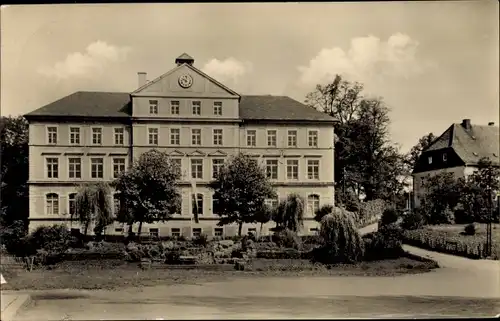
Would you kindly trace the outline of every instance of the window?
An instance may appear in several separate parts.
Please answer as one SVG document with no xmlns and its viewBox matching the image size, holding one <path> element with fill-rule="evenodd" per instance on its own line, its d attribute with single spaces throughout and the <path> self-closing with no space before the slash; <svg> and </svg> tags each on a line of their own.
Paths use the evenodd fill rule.
<svg viewBox="0 0 500 321">
<path fill-rule="evenodd" d="M 193 238 L 197 238 L 200 237 L 201 233 L 201 228 L 193 228 L 192 230 L 192 234 Z"/>
<path fill-rule="evenodd" d="M 171 114 L 174 115 L 179 115 L 180 111 L 180 105 L 179 101 L 171 101 L 171 106 L 170 104 L 171 110 Z"/>
<path fill-rule="evenodd" d="M 221 129 L 214 129 L 213 132 L 213 144 L 216 145 L 222 145 L 223 143 L 223 130 Z"/>
<path fill-rule="evenodd" d="M 159 237 L 159 229 L 157 228 L 149 228 L 149 233 L 150 237 Z"/>
<path fill-rule="evenodd" d="M 170 143 L 173 145 L 180 145 L 180 129 L 170 129 Z"/>
<path fill-rule="evenodd" d="M 224 159 L 212 159 L 212 178 L 216 178 L 221 169 L 224 164 Z"/>
<path fill-rule="evenodd" d="M 149 145 L 158 145 L 158 128 L 149 128 L 148 131 L 148 139 Z"/>
<path fill-rule="evenodd" d="M 319 160 L 308 160 L 307 163 L 307 171 L 308 179 L 319 179 Z"/>
<path fill-rule="evenodd" d="M 91 178 L 103 178 L 103 158 L 91 158 Z"/>
<path fill-rule="evenodd" d="M 80 143 L 80 128 L 76 127 L 70 127 L 70 144 L 73 145 L 79 145 Z"/>
<path fill-rule="evenodd" d="M 310 232 L 313 233 L 317 233 L 318 232 L 318 228 L 310 228 Z"/>
<path fill-rule="evenodd" d="M 256 131 L 254 130 L 247 130 L 247 146 L 256 146 Z"/>
<path fill-rule="evenodd" d="M 158 114 L 158 101 L 156 100 L 149 100 L 149 106 L 150 114 Z"/>
<path fill-rule="evenodd" d="M 81 158 L 69 158 L 68 161 L 69 178 L 81 178 Z"/>
<path fill-rule="evenodd" d="M 72 193 L 68 195 L 68 212 L 71 216 L 72 215 L 76 214 L 76 193 Z"/>
<path fill-rule="evenodd" d="M 192 129 L 192 145 L 201 145 L 201 129 Z"/>
<path fill-rule="evenodd" d="M 115 233 L 123 233 L 123 228 L 115 228 Z"/>
<path fill-rule="evenodd" d="M 197 214 L 199 215 L 203 215 L 203 194 L 199 193 L 197 194 L 192 194 L 192 213 L 193 215 Z"/>
<path fill-rule="evenodd" d="M 266 160 L 266 174 L 268 178 L 273 179 L 278 179 L 278 160 Z"/>
<path fill-rule="evenodd" d="M 46 159 L 47 169 L 47 177 L 50 178 L 58 178 L 58 158 L 48 158 Z"/>
<path fill-rule="evenodd" d="M 201 115 L 201 102 L 199 101 L 193 101 L 192 104 L 192 114 L 195 115 Z"/>
<path fill-rule="evenodd" d="M 218 115 L 218 116 L 222 115 L 222 102 L 214 102 L 213 111 L 214 115 Z"/>
<path fill-rule="evenodd" d="M 113 212 L 115 216 L 118 215 L 118 214 L 120 210 L 120 195 L 119 193 L 115 193 L 113 196 Z"/>
<path fill-rule="evenodd" d="M 443 156 L 443 162 L 446 162 L 447 160 L 447 154 L 445 153 L 444 152 L 442 158 Z"/>
<path fill-rule="evenodd" d="M 279 202 L 278 199 L 266 199 L 265 202 L 266 205 L 272 209 L 276 208 L 277 207 Z"/>
<path fill-rule="evenodd" d="M 46 211 L 48 215 L 55 215 L 59 214 L 59 198 L 58 194 L 54 193 L 50 193 L 46 195 Z"/>
<path fill-rule="evenodd" d="M 317 195 L 309 195 L 307 199 L 307 201 L 308 211 L 310 215 L 314 215 L 316 212 L 320 207 L 320 197 Z"/>
<path fill-rule="evenodd" d="M 212 213 L 214 214 L 218 214 L 219 212 L 219 200 L 217 198 L 213 198 L 212 201 Z"/>
<path fill-rule="evenodd" d="M 218 237 L 222 237 L 223 235 L 223 228 L 214 228 L 214 236 Z"/>
<path fill-rule="evenodd" d="M 102 129 L 100 128 L 92 128 L 92 144 L 95 145 L 101 145 L 102 143 Z"/>
<path fill-rule="evenodd" d="M 276 130 L 268 130 L 267 133 L 267 145 L 272 147 L 276 147 L 277 145 L 277 134 Z"/>
<path fill-rule="evenodd" d="M 51 144 L 57 144 L 57 127 L 54 127 L 52 126 L 47 128 L 48 138 L 48 143 Z"/>
<path fill-rule="evenodd" d="M 429 156 L 428 159 L 428 163 L 431 164 L 432 164 L 432 156 Z"/>
<path fill-rule="evenodd" d="M 174 237 L 179 237 L 181 236 L 180 232 L 180 228 L 172 228 L 171 231 L 171 236 Z"/>
<path fill-rule="evenodd" d="M 248 233 L 252 233 L 255 234 L 256 232 L 256 228 L 248 228 Z"/>
<path fill-rule="evenodd" d="M 318 147 L 318 131 L 309 131 L 308 134 L 308 143 L 309 147 Z"/>
<path fill-rule="evenodd" d="M 203 177 L 203 160 L 201 159 L 191 159 L 191 177 L 194 179 L 202 179 Z"/>
<path fill-rule="evenodd" d="M 180 175 L 182 175 L 182 160 L 177 158 L 175 159 L 171 159 L 171 160 L 173 164 L 176 169 L 177 173 Z"/>
<path fill-rule="evenodd" d="M 123 158 L 113 158 L 113 178 L 118 178 L 122 172 L 123 173 L 125 170 L 125 159 Z"/>
<path fill-rule="evenodd" d="M 288 147 L 296 147 L 297 145 L 297 131 L 295 130 L 289 130 L 288 133 Z"/>
<path fill-rule="evenodd" d="M 298 160 L 287 160 L 287 179 L 298 179 Z"/>
<path fill-rule="evenodd" d="M 117 145 L 123 145 L 124 143 L 124 129 L 122 128 L 115 128 L 114 131 L 114 144 Z"/>
</svg>

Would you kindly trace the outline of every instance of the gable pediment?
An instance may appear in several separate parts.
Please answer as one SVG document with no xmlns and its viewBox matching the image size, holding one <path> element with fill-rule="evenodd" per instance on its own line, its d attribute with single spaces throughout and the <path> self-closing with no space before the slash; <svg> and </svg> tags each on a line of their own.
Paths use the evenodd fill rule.
<svg viewBox="0 0 500 321">
<path fill-rule="evenodd" d="M 208 156 L 227 156 L 228 154 L 220 150 L 215 150 L 217 151 L 208 154 Z"/>
<path fill-rule="evenodd" d="M 170 151 L 169 156 L 174 157 L 181 157 L 185 155 L 185 154 L 177 150 L 175 150 L 171 152 Z"/>
<path fill-rule="evenodd" d="M 189 156 L 195 157 L 198 156 L 206 156 L 206 153 L 203 152 L 199 150 L 196 150 L 192 152 L 187 154 Z"/>
<path fill-rule="evenodd" d="M 207 97 L 230 98 L 237 98 L 241 97 L 237 93 L 198 69 L 188 64 L 183 64 L 176 67 L 157 78 L 147 83 L 133 92 L 132 96 L 185 97 Z"/>
</svg>

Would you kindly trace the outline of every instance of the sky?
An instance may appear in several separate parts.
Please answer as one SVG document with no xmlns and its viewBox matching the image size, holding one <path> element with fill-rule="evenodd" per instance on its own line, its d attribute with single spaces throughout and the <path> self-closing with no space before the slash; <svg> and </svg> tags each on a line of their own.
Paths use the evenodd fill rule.
<svg viewBox="0 0 500 321">
<path fill-rule="evenodd" d="M 316 85 L 331 82 L 335 74 L 340 74 L 347 80 L 363 83 L 365 97 L 382 97 L 391 110 L 390 138 L 406 152 L 420 137 L 430 132 L 439 135 L 449 126 L 466 118 L 477 124 L 499 123 L 499 39 L 498 0 L 472 1 L 293 3 L 120 4 L 78 5 L 70 4 L 15 6 L 1 6 L 1 115 L 25 114 L 76 91 L 110 91 L 131 92 L 137 88 L 137 72 L 147 72 L 147 79 L 152 80 L 173 68 L 175 58 L 185 52 L 195 59 L 194 66 L 241 94 L 261 94 L 286 95 L 303 102 L 306 94 L 314 89 Z"/>
</svg>

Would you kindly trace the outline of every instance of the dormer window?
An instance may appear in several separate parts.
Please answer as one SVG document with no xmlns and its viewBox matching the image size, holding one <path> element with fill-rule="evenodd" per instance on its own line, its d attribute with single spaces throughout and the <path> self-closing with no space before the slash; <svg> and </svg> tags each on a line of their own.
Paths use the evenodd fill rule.
<svg viewBox="0 0 500 321">
<path fill-rule="evenodd" d="M 429 156 L 428 159 L 428 163 L 431 164 L 432 164 L 432 156 Z"/>
<path fill-rule="evenodd" d="M 446 162 L 447 160 L 447 154 L 445 153 L 444 152 L 442 156 L 443 162 Z"/>
</svg>

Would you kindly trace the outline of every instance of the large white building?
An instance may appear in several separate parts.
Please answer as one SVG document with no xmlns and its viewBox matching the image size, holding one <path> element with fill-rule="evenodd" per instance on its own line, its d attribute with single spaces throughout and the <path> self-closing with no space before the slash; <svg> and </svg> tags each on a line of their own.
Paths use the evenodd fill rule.
<svg viewBox="0 0 500 321">
<path fill-rule="evenodd" d="M 135 158 L 153 148 L 168 152 L 181 167 L 182 210 L 166 223 L 144 224 L 142 231 L 161 236 L 183 235 L 188 237 L 198 234 L 233 236 L 237 233 L 237 226 L 216 227 L 218 217 L 212 210 L 212 192 L 207 186 L 219 166 L 231 155 L 242 152 L 253 156 L 265 166 L 280 199 L 293 192 L 302 195 L 307 202 L 307 213 L 303 233 L 313 232 L 318 226 L 313 217 L 314 210 L 324 204 L 334 204 L 334 118 L 285 96 L 244 96 L 233 91 L 193 66 L 194 59 L 185 53 L 176 59 L 174 68 L 152 81 L 146 82 L 146 73 L 138 73 L 138 89 L 131 93 L 99 92 L 76 92 L 25 115 L 29 122 L 29 211 L 30 230 L 42 225 L 67 222 L 68 227 L 78 228 L 78 223 L 70 221 L 70 213 L 74 207 L 74 197 L 79 184 L 98 181 L 112 181 L 118 173 L 127 169 Z M 193 221 L 192 181 L 196 182 L 196 198 L 201 212 L 199 224 Z M 106 234 L 126 233 L 127 227 L 117 223 L 107 229 Z M 257 225 L 249 224 L 243 227 L 243 234 L 253 229 L 259 230 Z M 275 224 L 270 222 L 264 229 L 265 234 Z"/>
</svg>

